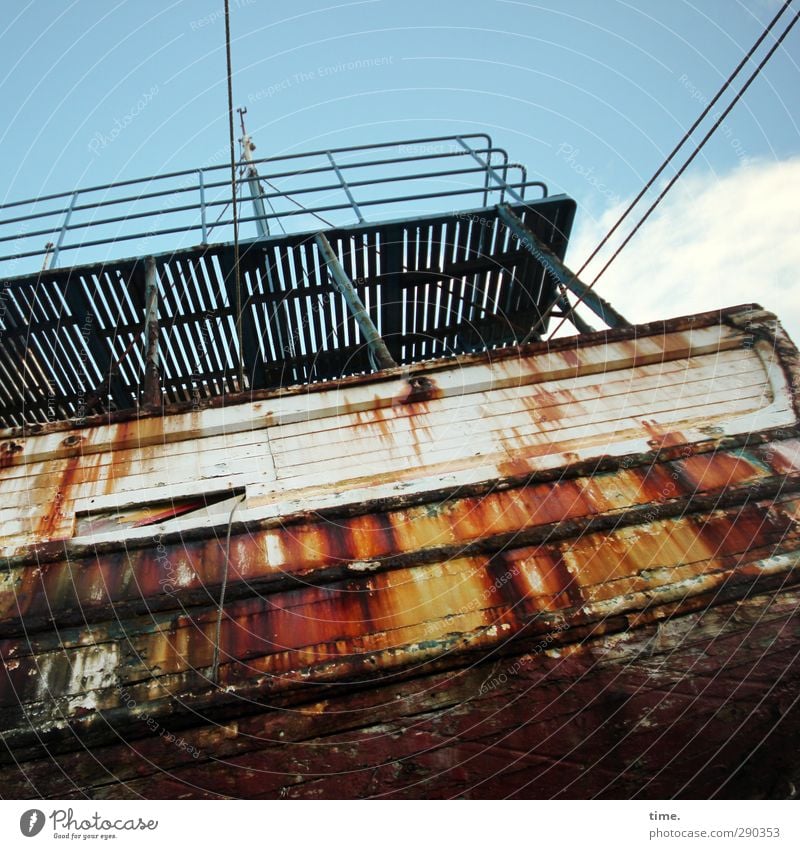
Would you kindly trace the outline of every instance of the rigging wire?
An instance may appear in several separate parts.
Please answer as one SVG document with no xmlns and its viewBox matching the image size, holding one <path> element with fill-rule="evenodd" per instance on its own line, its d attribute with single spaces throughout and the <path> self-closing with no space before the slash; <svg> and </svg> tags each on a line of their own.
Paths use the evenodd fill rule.
<svg viewBox="0 0 800 849">
<path fill-rule="evenodd" d="M 281 216 L 278 214 L 269 197 L 266 197 L 267 202 L 280 229 L 285 236 L 287 232 L 284 225 L 283 225 Z M 258 182 L 265 182 L 272 187 L 275 188 L 269 181 L 264 180 L 263 181 L 259 174 Z M 290 196 L 286 195 L 286 197 L 296 203 Z"/>
<path fill-rule="evenodd" d="M 738 64 L 721 87 L 637 195 L 620 216 L 573 277 L 577 278 L 597 255 L 670 163 L 723 95 L 790 5 L 792 0 L 785 0 L 782 6 Z M 670 181 L 592 282 L 587 289 L 570 307 L 573 312 L 628 243 L 693 160 L 745 92 L 796 22 L 798 15 L 793 19 L 742 88 L 683 165 Z M 226 42 L 228 54 L 228 67 L 229 113 L 232 159 L 232 178 L 235 198 L 235 178 L 233 170 L 233 114 L 230 60 L 229 1 L 226 0 Z M 239 337 L 241 350 L 241 289 L 238 256 L 238 220 L 234 201 L 234 220 L 235 266 L 237 278 L 237 333 Z M 552 338 L 570 316 L 565 314 L 548 338 Z M 333 226 L 332 222 L 315 212 L 310 213 L 327 226 Z M 284 195 L 302 211 L 309 211 L 289 194 Z M 271 181 L 259 176 L 259 180 L 275 191 L 279 191 Z M 543 314 L 547 315 L 555 305 L 557 298 Z M 527 341 L 533 333 L 533 327 L 522 341 Z M 283 231 L 285 230 L 279 216 L 276 216 Z M 276 209 L 270 204 L 273 215 Z M 240 370 L 243 365 L 240 356 Z"/>
<path fill-rule="evenodd" d="M 223 216 L 231 205 L 230 199 L 225 205 L 216 219 L 209 227 L 207 232 L 207 236 L 210 236 L 211 232 L 218 226 Z M 236 190 L 237 194 L 241 189 L 241 185 L 244 172 L 243 168 L 240 163 L 239 177 L 238 177 Z"/>
<path fill-rule="evenodd" d="M 672 187 L 683 174 L 744 94 L 794 26 L 800 16 L 798 11 L 726 108 L 718 117 L 710 129 L 697 145 L 688 158 L 673 176 L 651 205 L 588 286 L 587 291 L 580 296 L 572 306 L 573 311 L 584 299 L 586 295 L 594 286 L 612 263 L 642 226 Z M 719 91 L 666 159 L 581 267 L 572 277 L 577 278 L 605 244 L 631 210 L 655 181 L 726 89 L 731 85 L 734 78 L 749 59 L 791 2 L 787 0 L 783 6 Z M 565 316 L 547 338 L 551 339 L 564 323 Z"/>
<path fill-rule="evenodd" d="M 230 0 L 225 0 L 224 5 L 226 57 L 230 156 L 231 192 L 233 208 L 234 254 L 235 301 L 236 320 L 235 325 L 238 346 L 239 380 L 239 391 L 244 391 L 244 356 L 242 318 L 241 278 L 239 254 L 238 214 L 236 200 L 236 158 L 234 124 L 234 114 L 232 86 L 231 38 L 230 21 Z"/>
<path fill-rule="evenodd" d="M 281 217 L 277 213 L 271 201 L 272 200 L 267 199 L 267 202 L 272 212 L 275 217 L 280 228 L 283 234 L 286 235 L 286 230 L 282 222 Z"/>
<path fill-rule="evenodd" d="M 322 216 L 315 212 L 310 210 L 290 195 L 290 194 L 282 192 L 277 186 L 265 178 L 259 176 L 260 182 L 265 183 L 271 188 L 299 207 L 303 211 L 307 212 L 321 221 L 331 228 L 336 227 L 333 223 L 329 221 Z"/>
<path fill-rule="evenodd" d="M 785 10 L 790 4 L 792 0 L 785 0 L 784 5 L 761 34 L 724 83 L 687 131 L 629 205 L 576 273 L 578 277 L 607 242 L 636 205 L 651 187 L 704 119 L 720 98 L 730 86 L 741 70 L 772 29 Z"/>
</svg>

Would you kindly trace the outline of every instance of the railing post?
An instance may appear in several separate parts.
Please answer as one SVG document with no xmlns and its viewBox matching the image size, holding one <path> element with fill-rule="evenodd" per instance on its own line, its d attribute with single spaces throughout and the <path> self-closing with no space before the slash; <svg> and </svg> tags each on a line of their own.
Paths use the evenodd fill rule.
<svg viewBox="0 0 800 849">
<path fill-rule="evenodd" d="M 507 181 L 498 175 L 493 167 L 486 161 L 479 156 L 460 136 L 455 136 L 456 140 L 461 146 L 487 173 L 487 177 L 491 176 L 501 187 L 501 203 L 503 203 L 506 192 L 516 203 L 525 203 L 524 198 L 515 190 L 508 185 Z"/>
<path fill-rule="evenodd" d="M 484 188 L 484 207 L 488 206 L 488 202 L 490 179 L 490 174 L 493 170 L 491 166 L 491 145 L 489 145 L 489 150 L 486 162 L 480 159 L 470 145 L 464 141 L 461 136 L 456 136 L 455 138 L 464 150 L 465 153 L 469 153 L 482 167 L 485 173 Z M 503 191 L 501 188 L 501 204 L 503 201 Z"/>
<path fill-rule="evenodd" d="M 486 159 L 487 164 L 484 185 L 484 207 L 487 207 L 489 202 L 490 174 L 492 170 L 491 159 L 492 152 L 489 149 Z M 501 189 L 501 202 L 503 202 L 503 190 Z"/>
<path fill-rule="evenodd" d="M 54 268 L 57 263 L 61 247 L 62 247 L 68 225 L 79 194 L 79 190 L 75 190 L 72 195 L 69 207 L 65 215 L 63 223 L 51 257 L 49 267 Z"/>
<path fill-rule="evenodd" d="M 202 240 L 203 245 L 207 245 L 207 229 L 206 212 L 205 197 L 204 174 L 203 169 L 198 169 L 199 185 L 201 212 Z"/>
<path fill-rule="evenodd" d="M 365 219 L 362 215 L 359 207 L 353 196 L 349 186 L 343 176 L 331 152 L 329 151 L 325 151 L 333 168 L 341 184 L 360 223 L 365 223 Z"/>
</svg>

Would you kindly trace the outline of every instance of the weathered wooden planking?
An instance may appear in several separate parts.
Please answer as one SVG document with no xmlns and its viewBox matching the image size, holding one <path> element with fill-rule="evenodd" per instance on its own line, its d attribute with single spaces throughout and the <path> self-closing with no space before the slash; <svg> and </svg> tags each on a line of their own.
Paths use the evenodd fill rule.
<svg viewBox="0 0 800 849">
<path fill-rule="evenodd" d="M 223 722 L 186 727 L 138 720 L 139 738 L 92 746 L 91 751 L 49 752 L 38 760 L 0 767 L 5 798 L 448 798 L 710 798 L 788 798 L 799 775 L 792 754 L 800 723 L 796 695 L 800 680 L 796 649 L 800 633 L 800 589 L 778 594 L 762 594 L 707 610 L 644 623 L 624 633 L 620 622 L 609 620 L 601 630 L 555 629 L 512 654 L 502 654 L 460 670 L 428 674 L 370 689 L 346 686 L 292 710 L 269 710 Z M 730 766 L 747 762 L 751 768 L 738 771 Z"/>
<path fill-rule="evenodd" d="M 602 473 L 592 461 L 576 473 L 556 472 L 557 478 L 505 491 L 494 482 L 472 496 L 455 482 L 440 490 L 434 508 L 426 504 L 425 489 L 416 495 L 419 506 L 392 506 L 392 501 L 362 508 L 363 515 L 347 516 L 346 512 L 337 515 L 313 517 L 302 502 L 300 516 L 285 524 L 288 515 L 281 511 L 267 527 L 250 530 L 243 538 L 238 527 L 233 542 L 239 570 L 248 581 L 279 572 L 299 573 L 326 564 L 372 559 L 417 550 L 425 546 L 473 540 L 490 533 L 507 533 L 569 518 L 615 513 L 646 504 L 741 486 L 743 499 L 755 492 L 752 485 L 786 488 L 800 469 L 800 457 L 792 467 L 786 463 L 797 451 L 797 440 L 791 440 L 781 454 L 772 446 L 749 450 L 718 451 L 712 443 L 686 450 L 673 448 L 674 461 L 658 462 L 654 451 Z M 198 543 L 196 534 L 189 540 L 180 533 L 164 541 L 163 555 L 153 551 L 163 535 L 159 525 L 121 534 L 128 542 L 109 570 L 83 569 L 77 577 L 68 564 L 50 565 L 41 574 L 25 565 L 16 565 L 3 574 L 7 589 L 1 607 L 9 616 L 18 610 L 32 613 L 35 600 L 43 611 L 57 611 L 73 593 L 59 601 L 60 594 L 72 583 L 84 593 L 84 609 L 95 598 L 119 601 L 162 594 L 164 581 L 183 590 L 219 582 L 219 559 L 228 517 L 224 515 L 216 539 Z M 74 547 L 72 558 L 96 560 L 95 538 L 89 538 L 85 550 Z M 252 516 L 245 511 L 239 517 L 246 527 Z M 181 528 L 198 530 L 188 517 Z M 348 494 L 351 500 L 363 495 L 358 491 Z M 118 533 L 104 536 L 111 541 L 120 537 Z M 401 489 L 394 497 L 409 498 Z M 426 489 L 436 482 L 429 479 Z"/>
<path fill-rule="evenodd" d="M 537 352 L 532 357 L 513 353 L 492 359 L 487 355 L 470 357 L 452 362 L 434 362 L 414 369 L 413 373 L 434 376 L 438 387 L 438 397 L 463 394 L 466 388 L 477 391 L 570 378 L 715 353 L 742 347 L 746 334 L 726 326 L 714 324 L 692 331 L 669 332 L 654 336 L 634 337 L 623 342 L 577 346 L 574 350 Z M 361 378 L 308 386 L 301 395 L 294 391 L 275 394 L 267 400 L 177 414 L 168 427 L 152 427 L 152 419 L 135 419 L 117 424 L 73 429 L 85 439 L 79 442 L 83 455 L 253 429 L 260 420 L 265 424 L 281 424 L 340 415 L 343 410 L 355 411 L 393 405 L 408 392 L 404 380 L 395 378 L 390 373 L 368 381 Z M 75 443 L 69 442 L 70 432 L 61 429 L 38 436 L 33 434 L 21 440 L 27 462 L 75 454 Z"/>
<path fill-rule="evenodd" d="M 659 418 L 658 414 L 679 409 L 686 412 L 684 422 L 696 418 L 705 420 L 765 406 L 772 400 L 765 397 L 763 373 L 752 372 L 734 377 L 693 382 L 676 396 L 674 386 L 667 386 L 657 393 L 651 388 L 637 388 L 622 395 L 605 396 L 599 386 L 593 401 L 565 400 L 548 404 L 546 397 L 517 398 L 514 402 L 481 400 L 458 411 L 442 409 L 439 416 L 386 416 L 378 420 L 302 437 L 276 439 L 262 432 L 260 443 L 213 450 L 204 439 L 195 443 L 195 453 L 162 456 L 160 463 L 129 456 L 123 464 L 97 468 L 94 459 L 105 455 L 89 455 L 70 476 L 69 500 L 81 503 L 77 509 L 90 509 L 85 502 L 110 504 L 114 495 L 137 490 L 143 491 L 141 501 L 152 500 L 151 490 L 169 480 L 192 481 L 208 489 L 206 481 L 218 478 L 258 483 L 276 479 L 272 459 L 284 478 L 286 468 L 303 470 L 301 466 L 338 457 L 371 456 L 378 451 L 390 461 L 394 456 L 413 457 L 419 467 L 425 463 L 425 451 L 448 452 L 456 459 L 467 435 L 471 437 L 471 447 L 479 451 L 488 445 L 494 453 L 503 449 L 501 442 L 541 434 L 549 443 L 557 444 L 565 431 L 581 425 L 609 423 L 636 418 Z M 0 523 L 14 516 L 14 495 L 25 510 L 41 504 L 42 511 L 51 504 L 60 481 L 60 476 L 38 472 L 28 477 L 3 481 L 4 508 L 0 510 Z M 44 477 L 50 485 L 39 485 Z M 572 395 L 567 389 L 559 394 Z"/>
<path fill-rule="evenodd" d="M 531 389 L 525 386 L 494 389 L 490 392 L 465 391 L 463 408 L 453 399 L 459 414 L 474 414 L 491 409 L 495 414 L 513 412 L 529 406 L 542 407 L 558 406 L 558 396 L 566 390 L 575 402 L 597 399 L 600 394 L 610 400 L 612 396 L 679 385 L 689 391 L 698 382 L 733 380 L 732 388 L 763 382 L 765 375 L 763 362 L 750 350 L 742 349 L 629 370 L 620 378 L 613 372 L 606 376 L 591 375 L 570 380 L 546 381 Z M 409 426 L 412 420 L 425 422 L 427 427 L 435 425 L 434 410 L 421 410 L 403 405 L 396 405 L 388 410 L 380 408 L 349 415 L 344 408 L 339 415 L 331 418 L 267 427 L 259 425 L 251 430 L 112 451 L 87 456 L 85 478 L 93 480 L 93 467 L 108 467 L 107 474 L 116 478 L 125 477 L 133 469 L 141 473 L 159 472 L 166 460 L 175 458 L 179 460 L 185 455 L 196 459 L 198 444 L 202 445 L 204 456 L 228 455 L 235 457 L 253 456 L 255 452 L 264 450 L 265 432 L 269 432 L 270 443 L 278 451 L 284 439 L 296 446 L 311 444 L 325 431 L 357 428 L 381 427 L 386 419 Z M 40 475 L 52 474 L 64 470 L 65 458 L 47 461 L 19 463 L 0 470 L 3 487 L 28 485 Z M 76 482 L 83 480 L 82 469 L 76 470 Z M 451 410 L 450 404 L 442 409 Z"/>
<path fill-rule="evenodd" d="M 628 380 L 610 380 L 606 398 L 605 385 L 596 383 L 572 388 L 542 382 L 531 397 L 519 397 L 520 390 L 501 389 L 458 396 L 459 409 L 451 409 L 451 396 L 427 402 L 423 411 L 412 410 L 418 403 L 358 414 L 349 438 L 343 425 L 353 414 L 327 420 L 334 428 L 291 436 L 281 431 L 294 426 L 280 425 L 243 434 L 239 439 L 264 440 L 237 445 L 232 458 L 223 456 L 230 450 L 231 435 L 204 439 L 229 443 L 211 450 L 171 455 L 164 445 L 164 467 L 158 472 L 139 468 L 138 458 L 154 449 L 127 450 L 123 463 L 102 466 L 103 453 L 60 462 L 69 464 L 69 490 L 64 487 L 65 470 L 58 476 L 39 471 L 33 484 L 57 478 L 53 484 L 27 487 L 19 510 L 13 503 L 0 512 L 0 536 L 17 548 L 41 538 L 68 538 L 74 531 L 71 513 L 180 496 L 181 485 L 159 493 L 163 477 L 192 481 L 207 491 L 255 485 L 259 494 L 267 493 L 264 483 L 279 478 L 272 492 L 333 483 L 352 462 L 340 456 L 343 441 L 348 445 L 347 457 L 381 455 L 380 468 L 368 465 L 360 469 L 360 477 L 399 472 L 410 466 L 458 464 L 468 458 L 507 454 L 511 442 L 518 452 L 546 444 L 552 450 L 572 442 L 595 443 L 603 436 L 602 422 L 612 425 L 612 435 L 642 427 L 636 418 L 650 416 L 650 424 L 660 427 L 676 420 L 673 408 L 680 402 L 688 414 L 677 421 L 689 425 L 696 419 L 706 425 L 726 415 L 759 410 L 775 404 L 757 354 L 748 351 L 747 371 L 741 358 L 720 365 L 729 369 L 739 362 L 737 375 L 720 375 L 716 383 L 711 382 L 720 364 L 714 358 L 689 381 L 683 380 L 678 395 L 670 379 L 682 374 L 679 370 L 668 375 L 651 374 L 650 380 L 669 382 L 657 393 L 652 386 L 637 387 L 635 378 L 647 376 L 632 374 Z M 621 408 L 634 420 L 619 428 L 613 414 Z M 54 498 L 58 498 L 59 515 L 55 522 L 49 513 Z M 556 426 L 566 418 L 578 429 L 563 431 Z M 20 477 L 4 482 L 19 494 Z M 331 445 L 319 443 L 333 434 Z M 118 478 L 105 476 L 106 471 L 119 473 Z M 317 441 L 317 447 L 307 445 L 308 438 Z M 592 392 L 598 393 L 593 404 L 589 400 Z M 150 458 L 151 470 L 158 460 Z M 452 426 L 454 414 L 460 421 Z M 581 429 L 580 422 L 592 422 Z"/>
<path fill-rule="evenodd" d="M 418 539 L 416 527 L 409 527 L 407 544 L 417 542 L 412 560 L 426 565 L 399 565 L 382 572 L 372 567 L 343 581 L 268 591 L 229 602 L 222 624 L 223 681 L 229 684 L 269 676 L 271 690 L 292 682 L 301 671 L 334 663 L 331 675 L 354 674 L 367 658 L 375 670 L 415 663 L 422 647 L 453 634 L 473 649 L 509 639 L 542 614 L 560 613 L 573 623 L 593 621 L 752 582 L 757 577 L 781 575 L 790 583 L 800 579 L 800 543 L 793 515 L 797 503 L 789 498 L 785 507 L 780 499 L 647 522 L 648 511 L 635 514 L 646 522 L 628 525 L 612 521 L 605 530 L 558 538 L 550 529 L 536 545 L 520 531 L 493 541 L 492 532 L 484 529 L 480 549 L 489 553 L 469 556 L 466 544 Z M 27 702 L 26 714 L 51 723 L 82 708 L 109 709 L 120 701 L 116 682 L 129 683 L 136 698 L 154 705 L 164 693 L 182 694 L 203 686 L 196 676 L 211 664 L 217 612 L 204 604 L 180 615 L 162 615 L 92 627 L 91 644 L 60 630 L 50 649 L 41 640 L 32 656 L 29 638 L 3 641 L 4 673 L 0 689 L 0 705 L 18 707 Z M 285 551 L 289 568 L 297 568 L 297 556 L 322 566 L 338 559 L 318 535 L 297 536 L 291 549 Z M 469 505 L 455 505 L 442 516 L 442 528 L 462 512 L 467 539 L 486 513 L 470 516 Z M 259 563 L 242 559 L 242 540 L 232 546 L 236 562 L 232 579 L 250 582 Z M 362 548 L 372 547 L 374 556 L 385 556 L 368 537 L 382 526 L 363 523 Z M 79 584 L 77 596 L 85 608 L 104 602 Z M 202 577 L 189 564 L 177 567 L 184 580 Z M 521 504 L 499 527 L 514 527 L 523 511 Z M 561 500 L 550 509 L 569 515 L 569 507 Z"/>
<path fill-rule="evenodd" d="M 226 614 L 221 618 L 221 691 L 209 682 L 227 521 L 180 519 L 101 540 L 67 540 L 11 560 L 0 585 L 4 685 L 0 687 L 0 716 L 15 758 L 41 778 L 42 744 L 49 756 L 79 745 L 110 746 L 118 733 L 131 740 L 150 734 L 145 716 L 180 726 L 196 741 L 214 739 L 214 758 L 226 742 L 191 725 L 264 707 L 307 705 L 332 723 L 325 733 L 335 738 L 345 724 L 318 703 L 359 686 L 383 699 L 397 675 L 429 681 L 445 670 L 474 664 L 484 672 L 477 694 L 482 700 L 499 674 L 492 662 L 529 640 L 553 634 L 564 642 L 564 658 L 589 656 L 589 666 L 568 668 L 559 690 L 579 688 L 605 650 L 636 645 L 637 670 L 646 669 L 662 644 L 684 653 L 677 664 L 681 687 L 688 663 L 699 663 L 701 681 L 741 620 L 706 610 L 712 651 L 682 643 L 679 631 L 649 630 L 654 619 L 676 617 L 679 624 L 698 616 L 694 611 L 738 601 L 736 609 L 755 591 L 773 591 L 775 611 L 798 580 L 800 453 L 797 439 L 796 354 L 784 338 L 748 340 L 748 326 L 719 333 L 685 330 L 660 350 L 638 338 L 558 352 L 549 392 L 575 391 L 543 402 L 546 380 L 511 381 L 512 359 L 469 359 L 468 368 L 483 369 L 483 378 L 466 389 L 458 366 L 435 368 L 435 393 L 409 399 L 409 384 L 360 380 L 298 395 L 272 397 L 226 414 L 234 420 L 239 445 L 257 446 L 261 438 L 276 480 L 259 480 L 252 467 L 238 472 L 258 481 L 249 485 L 232 541 Z M 471 742 L 465 761 L 476 760 L 476 772 L 463 771 L 432 785 L 434 792 L 464 785 L 464 776 L 486 784 L 486 769 L 511 738 L 512 761 L 499 769 L 513 777 L 509 792 L 523 793 L 531 781 L 543 786 L 553 758 L 565 754 L 551 745 L 555 729 L 563 721 L 552 704 L 532 725 L 547 732 L 534 756 L 517 750 L 525 722 L 490 728 Z M 345 743 L 339 760 L 311 758 L 295 795 L 328 793 L 330 764 L 379 773 L 378 792 L 413 795 L 420 776 L 393 781 L 391 758 L 403 756 L 395 742 L 383 750 L 360 736 Z M 280 746 L 235 751 L 234 763 L 221 771 L 197 764 L 203 795 L 221 786 L 247 796 L 257 785 L 239 766 L 282 763 Z M 741 642 L 749 653 L 738 663 L 767 662 L 772 688 L 787 650 L 796 658 L 796 635 L 767 643 L 767 632 Z M 661 669 L 649 716 L 657 741 L 671 721 L 678 727 L 697 712 L 663 698 Z M 179 445 L 223 437 L 224 418 L 210 414 L 197 434 L 179 430 L 187 419 L 164 419 Z M 198 481 L 128 488 L 133 477 L 94 503 L 112 507 L 115 499 L 169 491 L 173 498 Z M 612 787 L 627 778 L 597 750 L 592 787 Z M 136 430 L 140 442 L 157 445 L 157 429 L 152 420 L 117 425 L 124 448 Z M 111 796 L 121 791 L 108 764 L 99 766 L 106 780 L 75 764 L 85 786 L 109 784 Z M 630 762 L 657 782 L 674 752 L 663 749 L 666 760 Z M 104 461 L 101 442 L 90 441 L 82 458 L 72 445 L 74 469 L 79 459 L 97 457 L 97 468 L 120 467 Z M 601 361 L 612 347 L 629 364 L 604 375 Z M 3 449 L 13 469 L 28 455 L 31 443 Z M 429 745 L 409 753 L 420 770 L 434 765 Z M 370 454 L 381 453 L 396 467 L 386 481 L 387 462 L 377 472 Z M 447 721 L 431 694 L 420 710 Z M 298 416 L 300 404 L 316 394 L 314 416 Z M 611 695 L 598 714 L 614 715 L 620 700 Z M 468 733 L 476 714 L 463 716 L 457 737 Z M 286 404 L 277 420 L 265 415 L 264 406 Z M 584 641 L 592 632 L 606 632 L 600 647 Z M 261 794 L 294 792 L 285 781 Z M 582 774 L 567 770 L 563 794 Z M 658 365 L 682 350 L 684 364 Z M 582 705 L 592 704 L 598 691 L 581 691 Z M 375 718 L 348 726 L 361 733 Z M 505 686 L 499 704 L 518 694 Z M 628 733 L 612 739 L 622 752 Z M 743 688 L 741 669 L 728 678 Z M 255 455 L 239 455 L 232 463 L 246 462 Z"/>
</svg>

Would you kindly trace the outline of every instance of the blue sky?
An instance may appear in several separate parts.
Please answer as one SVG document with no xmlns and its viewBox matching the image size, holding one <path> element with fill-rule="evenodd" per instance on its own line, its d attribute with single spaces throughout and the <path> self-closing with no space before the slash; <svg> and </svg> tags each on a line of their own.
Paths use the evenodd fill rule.
<svg viewBox="0 0 800 849">
<path fill-rule="evenodd" d="M 292 3 L 232 0 L 234 101 L 248 107 L 249 128 L 262 155 L 416 136 L 486 131 L 554 192 L 565 191 L 579 202 L 575 243 L 568 259 L 577 266 L 621 202 L 636 192 L 781 5 L 774 0 L 373 0 L 337 4 L 300 0 Z M 201 165 L 228 143 L 222 0 L 24 0 L 9 3 L 0 29 L 0 90 L 5 118 L 0 129 L 0 201 Z M 693 166 L 685 185 L 707 200 L 713 216 L 736 217 L 729 200 L 715 212 L 714 192 L 736 199 L 729 185 L 752 186 L 746 214 L 755 215 L 765 233 L 788 239 L 780 259 L 789 271 L 797 250 L 799 211 L 786 184 L 800 155 L 800 24 Z M 779 302 L 787 283 L 782 266 L 742 271 L 740 264 L 731 265 L 746 301 L 776 292 L 770 307 L 784 313 L 789 307 Z M 686 311 L 699 304 L 695 279 L 676 303 L 663 292 L 632 308 L 635 317 L 655 317 L 640 310 Z M 630 285 L 641 285 L 641 268 L 627 269 L 622 257 L 605 291 L 630 298 Z M 695 256 L 722 251 L 751 220 L 734 221 L 716 243 L 703 242 L 706 233 L 695 233 Z M 665 206 L 665 215 L 684 215 L 692 200 L 683 189 Z M 646 250 L 675 249 L 668 241 L 649 246 L 645 229 L 640 240 Z M 779 197 L 763 198 L 760 186 L 776 185 Z M 731 300 L 717 283 L 714 299 Z"/>
</svg>

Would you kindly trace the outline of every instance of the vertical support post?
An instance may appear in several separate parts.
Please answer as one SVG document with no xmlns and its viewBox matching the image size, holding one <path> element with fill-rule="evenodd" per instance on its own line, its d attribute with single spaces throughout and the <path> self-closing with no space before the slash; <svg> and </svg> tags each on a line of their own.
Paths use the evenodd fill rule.
<svg viewBox="0 0 800 849">
<path fill-rule="evenodd" d="M 467 153 L 477 160 L 484 170 L 485 174 L 484 187 L 484 207 L 488 207 L 488 201 L 490 181 L 490 174 L 493 170 L 491 166 L 491 158 L 492 150 L 489 151 L 485 162 L 478 157 L 476 153 L 468 143 L 464 141 L 462 137 L 456 135 L 456 139 L 463 149 Z M 503 197 L 501 189 L 501 198 L 500 202 L 503 202 L 502 197 Z"/>
<path fill-rule="evenodd" d="M 396 363 L 370 317 L 353 284 L 342 267 L 330 244 L 324 234 L 318 233 L 315 238 L 316 245 L 328 269 L 332 281 L 335 287 L 343 296 L 351 313 L 358 324 L 378 368 L 382 370 L 397 367 Z"/>
<path fill-rule="evenodd" d="M 347 182 L 344 178 L 339 167 L 330 151 L 325 151 L 333 168 L 337 176 L 360 223 L 365 223 L 365 220 Z"/>
<path fill-rule="evenodd" d="M 145 375 L 143 397 L 143 406 L 150 408 L 159 408 L 162 404 L 158 347 L 159 328 L 158 319 L 158 282 L 155 259 L 151 256 L 145 260 L 145 352 Z"/>
<path fill-rule="evenodd" d="M 492 153 L 490 149 L 487 154 L 486 161 L 486 168 L 484 184 L 484 201 L 483 206 L 487 207 L 489 203 L 490 174 L 492 169 L 491 164 L 491 157 Z M 501 203 L 503 202 L 502 198 L 503 194 L 501 189 Z"/>
<path fill-rule="evenodd" d="M 57 241 L 53 250 L 49 266 L 52 269 L 56 266 L 61 248 L 63 244 L 67 229 L 79 194 L 79 189 L 73 192 L 70 203 L 63 222 Z"/>
<path fill-rule="evenodd" d="M 205 197 L 204 174 L 203 169 L 198 169 L 199 185 L 201 212 L 202 242 L 203 245 L 207 245 L 207 227 L 206 212 Z"/>
<path fill-rule="evenodd" d="M 556 282 L 575 294 L 609 327 L 627 327 L 631 324 L 605 300 L 580 280 L 575 273 L 565 266 L 558 256 L 535 235 L 527 226 L 506 204 L 497 206 L 498 216 L 517 238 L 522 246 L 540 263 Z M 550 309 L 557 304 L 557 300 L 547 306 L 547 310 L 543 315 L 542 323 L 546 322 Z"/>
</svg>

